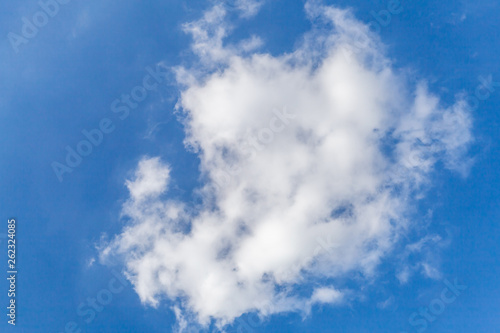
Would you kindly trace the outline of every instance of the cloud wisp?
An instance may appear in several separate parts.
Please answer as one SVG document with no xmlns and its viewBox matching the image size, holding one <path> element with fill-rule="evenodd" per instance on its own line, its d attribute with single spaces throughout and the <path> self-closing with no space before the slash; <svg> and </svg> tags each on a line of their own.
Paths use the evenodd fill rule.
<svg viewBox="0 0 500 333">
<path fill-rule="evenodd" d="M 223 5 L 215 5 L 201 20 L 184 25 L 193 38 L 192 50 L 200 59 L 194 67 L 176 69 L 181 95 L 177 106 L 185 116 L 185 145 L 199 155 L 202 204 L 197 206 L 167 198 L 171 172 L 176 163 L 165 163 L 159 158 L 143 157 L 132 180 L 127 181 L 130 197 L 123 207 L 123 214 L 129 218 L 126 228 L 102 250 L 102 257 L 123 256 L 127 274 L 143 303 L 155 306 L 165 298 L 172 300 L 182 328 L 192 321 L 205 327 L 214 321 L 220 328 L 247 312 L 255 312 L 262 316 L 291 311 L 309 313 L 313 306 L 346 302 L 351 292 L 333 282 L 354 270 L 368 277 L 373 275 L 378 265 L 413 223 L 410 212 L 416 198 L 424 193 L 437 163 L 465 175 L 467 171 L 466 152 L 472 138 L 467 102 L 459 99 L 452 105 L 445 106 L 427 88 L 425 82 L 415 82 L 394 70 L 378 38 L 367 26 L 353 18 L 348 11 L 308 1 L 305 11 L 315 25 L 294 52 L 276 57 L 255 51 L 259 39 L 254 37 L 235 45 L 224 44 L 228 32 Z M 334 245 L 327 251 L 322 251 L 318 241 L 327 238 Z M 232 170 L 227 181 L 220 182 L 220 170 Z"/>
</svg>

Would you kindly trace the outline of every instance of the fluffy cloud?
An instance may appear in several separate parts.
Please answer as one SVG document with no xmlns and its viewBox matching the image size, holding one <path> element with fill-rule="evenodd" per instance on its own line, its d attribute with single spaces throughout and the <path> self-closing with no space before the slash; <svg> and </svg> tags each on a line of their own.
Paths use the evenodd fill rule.
<svg viewBox="0 0 500 333">
<path fill-rule="evenodd" d="M 449 169 L 465 173 L 463 158 L 471 138 L 471 122 L 465 102 L 459 100 L 451 106 L 443 106 L 438 97 L 430 93 L 423 82 L 414 82 L 394 71 L 376 36 L 344 10 L 308 3 L 305 8 L 310 18 L 321 25 L 306 35 L 300 47 L 293 53 L 275 57 L 268 54 L 253 52 L 243 44 L 225 45 L 225 9 L 217 5 L 200 20 L 185 25 L 185 30 L 193 36 L 193 50 L 200 58 L 200 65 L 189 68 L 177 68 L 179 84 L 183 86 L 178 106 L 185 113 L 186 146 L 197 152 L 200 159 L 202 206 L 194 206 L 167 198 L 170 166 L 156 158 L 145 158 L 140 162 L 134 179 L 127 181 L 130 197 L 122 210 L 131 222 L 104 250 L 102 256 L 120 255 L 124 257 L 127 273 L 142 301 L 155 307 L 165 296 L 175 302 L 175 311 L 183 328 L 187 325 L 186 318 L 207 326 L 213 319 L 220 327 L 253 310 L 263 316 L 288 311 L 309 312 L 314 304 L 337 304 L 346 300 L 350 292 L 334 285 L 333 280 L 354 271 L 369 277 L 412 222 L 408 213 L 416 196 L 422 194 L 438 161 Z"/>
<path fill-rule="evenodd" d="M 152 158 L 150 159 L 142 160 L 139 164 L 138 168 L 135 174 L 135 179 L 133 182 L 129 181 L 126 182 L 131 198 L 137 201 L 141 201 L 151 196 L 156 197 L 165 191 L 168 183 L 170 170 L 169 168 L 164 166 L 160 163 L 159 158 Z"/>
</svg>

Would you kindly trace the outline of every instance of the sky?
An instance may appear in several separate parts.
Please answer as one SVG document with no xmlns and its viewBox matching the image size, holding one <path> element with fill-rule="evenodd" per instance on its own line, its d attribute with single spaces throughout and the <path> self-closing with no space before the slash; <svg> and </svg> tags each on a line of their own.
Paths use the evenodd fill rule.
<svg viewBox="0 0 500 333">
<path fill-rule="evenodd" d="M 10 281 L 5 278 L 0 282 L 1 332 L 407 332 L 498 332 L 500 325 L 500 283 L 499 134 L 500 72 L 499 2 L 493 1 L 238 0 L 136 1 L 27 0 L 0 3 L 0 127 L 0 211 L 5 224 L 0 231 L 4 276 L 8 278 L 8 221 L 16 219 L 15 297 L 9 296 Z M 13 298 L 15 302 L 15 321 L 7 315 Z"/>
</svg>

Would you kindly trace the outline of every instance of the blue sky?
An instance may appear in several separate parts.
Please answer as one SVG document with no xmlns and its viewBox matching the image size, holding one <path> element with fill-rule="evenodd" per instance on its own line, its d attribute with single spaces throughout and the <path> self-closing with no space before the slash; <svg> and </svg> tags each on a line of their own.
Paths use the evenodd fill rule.
<svg viewBox="0 0 500 333">
<path fill-rule="evenodd" d="M 353 46 L 353 37 L 345 32 L 376 20 L 373 14 L 389 8 L 390 1 L 312 1 L 308 19 L 303 1 L 264 1 L 252 11 L 236 2 L 204 1 L 123 1 L 119 3 L 74 0 L 62 5 L 32 39 L 15 50 L 7 34 L 22 35 L 23 17 L 30 19 L 41 10 L 38 1 L 2 2 L 0 25 L 4 38 L 0 46 L 1 122 L 0 205 L 4 220 L 17 218 L 17 317 L 15 329 L 3 318 L 1 332 L 159 332 L 183 331 L 277 332 L 496 332 L 500 326 L 499 290 L 499 138 L 500 66 L 496 58 L 500 49 L 498 13 L 500 6 L 496 1 L 401 1 L 401 8 L 371 37 L 375 46 L 365 46 L 350 60 L 322 73 L 322 82 L 294 73 L 305 86 L 297 90 L 287 75 L 297 67 L 285 67 L 284 54 L 316 69 L 329 58 L 323 53 L 342 49 L 334 37 L 332 44 L 318 42 L 334 36 Z M 336 126 L 336 118 L 328 118 L 328 98 L 314 91 L 314 83 L 328 82 L 364 87 L 366 94 L 353 96 L 355 120 L 371 118 L 372 102 L 382 98 L 388 106 L 373 113 L 380 114 L 380 129 L 388 138 L 392 158 L 386 157 L 385 172 L 377 172 L 375 180 L 390 179 L 390 196 L 397 204 L 380 212 L 397 211 L 385 229 L 369 236 L 346 233 L 352 243 L 377 244 L 353 251 L 341 268 L 330 271 L 331 259 L 344 253 L 334 247 L 330 260 L 323 255 L 280 280 L 282 272 L 246 253 L 267 248 L 256 239 L 224 237 L 213 242 L 228 242 L 227 252 L 250 266 L 243 284 L 275 278 L 254 293 L 242 291 L 216 302 L 197 288 L 199 280 L 188 282 L 194 271 L 184 267 L 206 262 L 197 250 L 206 244 L 182 237 L 192 234 L 204 239 L 196 227 L 210 225 L 212 218 L 230 224 L 231 213 L 244 220 L 252 210 L 260 212 L 244 223 L 251 236 L 264 233 L 267 216 L 278 214 L 281 222 L 297 207 L 278 204 L 273 211 L 255 199 L 249 207 L 229 201 L 240 192 L 226 183 L 214 190 L 209 176 L 225 161 L 217 145 L 239 150 L 237 126 L 260 129 L 274 114 L 258 110 L 288 107 L 302 123 L 294 121 L 249 163 L 233 179 L 258 184 L 281 176 L 295 171 L 272 168 L 293 157 L 279 152 L 301 152 L 299 143 L 293 147 L 284 137 L 307 122 L 311 136 L 322 130 L 321 123 Z M 423 124 L 428 157 L 416 160 L 402 181 L 392 179 L 399 155 L 416 139 L 403 133 L 420 119 L 410 113 L 415 95 L 425 100 L 430 94 L 439 99 L 435 117 Z M 326 156 L 336 156 L 335 141 L 331 152 L 307 161 L 321 168 L 299 184 L 319 189 L 314 177 L 324 175 L 372 179 L 372 173 L 352 170 L 378 168 L 381 160 L 353 154 L 345 170 Z M 376 214 L 360 196 L 382 198 L 381 192 L 339 187 L 334 191 L 324 190 L 331 203 L 339 198 L 343 210 L 352 205 L 354 213 L 341 216 L 360 228 Z M 97 129 L 105 118 L 113 128 L 80 164 L 58 179 L 52 163 L 65 163 L 67 145 L 73 149 L 85 138 L 81 131 Z M 110 105 L 143 84 L 151 70 L 163 73 L 156 87 L 122 120 Z M 306 249 L 314 250 L 319 244 L 296 237 L 299 229 L 290 228 L 291 252 L 283 251 L 283 257 L 302 264 Z M 351 11 L 335 21 L 338 30 L 323 22 L 325 7 Z M 171 255 L 178 259 L 179 277 L 159 274 Z M 148 210 L 158 204 L 181 211 L 180 218 L 168 218 Z M 89 298 L 113 297 L 90 316 Z M 418 311 L 433 304 L 446 306 L 429 320 Z M 371 156 L 373 145 L 340 146 L 350 157 L 351 151 L 364 146 L 362 155 Z M 250 57 L 263 54 L 262 63 L 275 69 L 268 77 Z M 256 306 L 253 297 L 264 299 L 271 284 L 270 307 Z M 203 269 L 216 275 L 226 256 Z M 221 45 L 210 34 L 223 26 L 226 35 Z M 363 71 L 342 70 L 360 57 Z M 308 206 L 334 210 L 336 205 L 310 201 Z M 8 286 L 5 280 L 0 285 L 5 314 Z M 182 231 L 151 232 L 170 223 Z M 253 49 L 240 43 L 254 36 L 260 40 Z M 217 7 L 226 14 L 211 21 L 206 19 Z M 370 51 L 384 59 L 369 67 Z M 177 252 L 162 253 L 173 238 Z M 7 237 L 1 240 L 7 272 Z M 380 75 L 377 65 L 391 70 L 390 78 Z M 448 283 L 468 286 L 454 294 Z M 270 252 L 281 252 L 280 242 L 271 242 Z M 448 303 L 441 300 L 444 288 L 454 300 Z M 254 189 L 258 196 L 274 192 L 272 185 L 268 190 Z M 260 84 L 283 90 L 266 93 Z M 212 142 L 212 133 L 227 133 L 231 133 Z M 420 82 L 426 82 L 427 90 L 416 93 Z M 135 227 L 151 228 L 144 237 Z M 157 267 L 147 259 L 167 260 Z M 240 68 L 231 59 L 248 60 Z M 315 41 L 304 47 L 304 35 Z M 262 170 L 261 161 L 274 161 Z M 263 269 L 267 276 L 252 277 Z M 450 122 L 440 120 L 449 111 Z M 375 264 L 363 264 L 373 255 Z M 287 77 L 278 84 L 273 77 Z M 352 250 L 342 243 L 340 249 Z M 401 123 L 391 120 L 401 116 Z"/>
</svg>

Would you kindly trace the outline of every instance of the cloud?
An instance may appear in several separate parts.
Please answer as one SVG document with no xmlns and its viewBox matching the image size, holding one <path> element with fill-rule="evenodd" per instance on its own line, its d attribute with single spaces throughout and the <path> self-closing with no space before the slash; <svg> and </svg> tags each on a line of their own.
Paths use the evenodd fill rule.
<svg viewBox="0 0 500 333">
<path fill-rule="evenodd" d="M 337 290 L 333 288 L 319 288 L 315 290 L 314 291 L 311 297 L 311 302 L 314 303 L 319 303 L 326 304 L 333 303 L 337 302 L 342 298 L 343 294 Z"/>
<path fill-rule="evenodd" d="M 88 268 L 92 267 L 95 262 L 95 258 L 91 257 L 93 258 L 90 258 L 87 262 L 87 263 L 86 267 Z"/>
<path fill-rule="evenodd" d="M 462 163 L 471 139 L 471 121 L 465 102 L 458 100 L 452 106 L 443 106 L 438 96 L 429 92 L 424 82 L 415 82 L 394 70 L 379 41 L 365 25 L 355 20 L 348 11 L 308 2 L 305 9 L 315 25 L 294 53 L 274 56 L 245 49 L 240 45 L 223 45 L 227 33 L 224 8 L 216 5 L 201 20 L 184 25 L 193 38 L 192 49 L 201 61 L 190 68 L 176 68 L 182 92 L 177 108 L 185 115 L 185 145 L 199 155 L 202 204 L 197 206 L 168 198 L 169 169 L 176 168 L 175 161 L 170 165 L 157 158 L 143 158 L 134 177 L 126 182 L 131 197 L 124 205 L 123 214 L 129 218 L 126 228 L 103 250 L 102 259 L 115 255 L 123 257 L 128 275 L 143 303 L 157 306 L 164 297 L 174 301 L 176 314 L 185 328 L 189 319 L 205 326 L 214 320 L 220 328 L 246 312 L 256 312 L 262 316 L 291 311 L 308 312 L 312 304 L 337 304 L 348 301 L 349 291 L 331 282 L 353 272 L 372 277 L 379 263 L 413 224 L 410 213 L 416 197 L 423 194 L 438 161 L 451 170 L 466 172 Z"/>
<path fill-rule="evenodd" d="M 263 1 L 249 0 L 236 0 L 235 3 L 236 8 L 241 12 L 242 17 L 250 17 L 256 15 L 260 9 L 263 4 Z"/>
<path fill-rule="evenodd" d="M 442 274 L 439 269 L 441 254 L 443 250 L 451 244 L 450 233 L 446 238 L 433 234 L 428 234 L 417 241 L 406 245 L 400 256 L 401 263 L 397 277 L 401 284 L 407 284 L 411 276 L 418 272 L 428 278 L 437 280 L 442 278 Z"/>
<path fill-rule="evenodd" d="M 193 52 L 198 56 L 201 63 L 205 68 L 211 68 L 218 65 L 227 63 L 229 59 L 235 56 L 248 53 L 258 48 L 263 44 L 259 37 L 253 36 L 246 40 L 242 40 L 238 45 L 225 45 L 224 40 L 228 35 L 231 30 L 230 24 L 226 22 L 227 10 L 223 4 L 217 4 L 209 10 L 205 12 L 202 18 L 196 21 L 187 23 L 183 25 L 184 32 L 192 36 L 193 42 L 191 47 Z M 187 83 L 179 78 L 181 72 L 186 75 L 195 74 L 186 72 L 184 68 L 177 68 L 179 83 Z M 243 0 L 237 2 L 248 6 L 255 1 L 247 1 Z"/>
<path fill-rule="evenodd" d="M 159 158 L 152 158 L 140 161 L 138 168 L 135 174 L 135 179 L 133 182 L 129 181 L 126 182 L 131 198 L 135 201 L 141 202 L 149 197 L 154 196 L 156 197 L 165 191 L 168 183 L 170 170 L 168 167 L 161 164 Z"/>
</svg>

